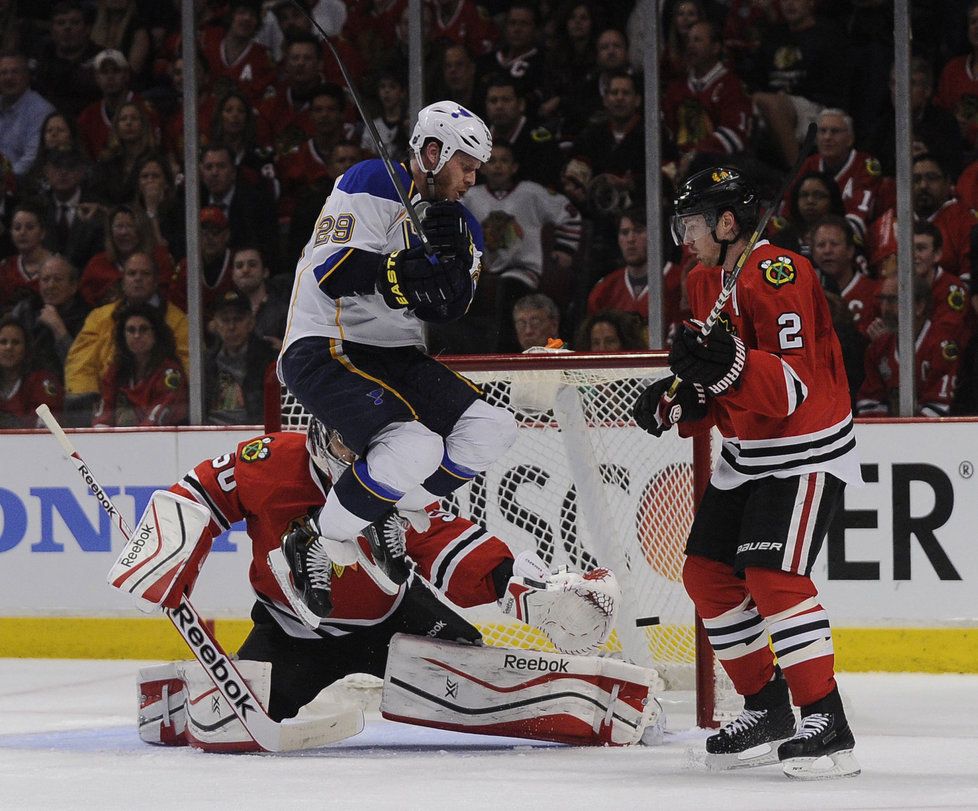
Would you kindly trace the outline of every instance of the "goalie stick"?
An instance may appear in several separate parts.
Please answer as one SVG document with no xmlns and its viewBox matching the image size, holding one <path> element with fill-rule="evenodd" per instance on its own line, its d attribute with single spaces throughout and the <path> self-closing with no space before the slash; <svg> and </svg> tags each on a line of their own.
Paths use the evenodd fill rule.
<svg viewBox="0 0 978 811">
<path fill-rule="evenodd" d="M 293 0 L 293 3 L 317 30 L 328 47 L 338 66 L 353 100 L 377 153 L 383 162 L 401 202 L 404 206 L 409 220 L 423 246 L 426 256 L 433 265 L 436 260 L 434 250 L 422 227 L 418 213 L 412 205 L 397 173 L 384 143 L 380 136 L 372 119 L 366 112 L 361 99 L 342 59 L 325 31 L 300 0 Z"/>
<path fill-rule="evenodd" d="M 748 240 L 734 267 L 725 279 L 720 293 L 713 307 L 705 320 L 698 340 L 705 338 L 710 332 L 718 319 L 723 308 L 732 294 L 740 274 L 756 244 L 763 234 L 771 218 L 789 189 L 796 180 L 803 164 L 814 147 L 817 131 L 817 124 L 813 121 L 809 126 L 795 163 L 790 170 L 772 203 L 761 218 Z M 682 381 L 676 376 L 666 395 L 667 398 L 674 398 Z"/>
<path fill-rule="evenodd" d="M 223 648 L 206 626 L 185 593 L 176 608 L 163 610 L 230 707 L 256 742 L 266 751 L 279 752 L 322 747 L 345 739 L 361 732 L 364 726 L 363 711 L 353 707 L 339 710 L 332 715 L 296 722 L 277 722 L 270 718 L 253 691 Z M 69 439 L 47 405 L 42 404 L 35 411 L 58 442 L 102 507 L 128 542 L 132 534 L 132 530 Z"/>
</svg>

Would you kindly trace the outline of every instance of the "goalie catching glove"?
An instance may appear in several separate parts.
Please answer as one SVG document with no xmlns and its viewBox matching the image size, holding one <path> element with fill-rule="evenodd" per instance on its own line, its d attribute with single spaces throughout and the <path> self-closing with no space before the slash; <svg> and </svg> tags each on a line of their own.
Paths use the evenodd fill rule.
<svg viewBox="0 0 978 811">
<path fill-rule="evenodd" d="M 390 308 L 399 309 L 436 306 L 451 303 L 471 293 L 471 270 L 474 254 L 474 245 L 460 204 L 445 201 L 431 204 L 423 212 L 422 227 L 434 253 L 434 257 L 427 257 L 422 246 L 396 251 L 385 257 L 379 269 L 376 288 Z"/>
<path fill-rule="evenodd" d="M 500 603 L 502 611 L 541 631 L 560 653 L 583 654 L 593 651 L 606 641 L 611 634 L 621 599 L 621 592 L 615 575 L 607 569 L 599 568 L 583 574 L 572 573 L 562 568 L 552 575 L 544 570 L 527 577 L 516 574 L 510 579 Z M 522 552 L 514 564 L 515 573 L 525 568 L 527 563 Z"/>
<path fill-rule="evenodd" d="M 712 396 L 718 396 L 737 386 L 747 362 L 747 350 L 742 340 L 726 331 L 720 323 L 705 336 L 702 331 L 703 323 L 695 320 L 685 322 L 674 342 L 668 360 L 671 371 L 683 381 L 701 384 Z"/>
<path fill-rule="evenodd" d="M 682 381 L 674 395 L 670 397 L 668 393 L 675 378 L 674 374 L 654 382 L 640 394 L 633 407 L 632 413 L 637 425 L 654 436 L 659 437 L 676 423 L 701 419 L 707 416 L 708 410 L 705 388 L 700 384 Z"/>
</svg>

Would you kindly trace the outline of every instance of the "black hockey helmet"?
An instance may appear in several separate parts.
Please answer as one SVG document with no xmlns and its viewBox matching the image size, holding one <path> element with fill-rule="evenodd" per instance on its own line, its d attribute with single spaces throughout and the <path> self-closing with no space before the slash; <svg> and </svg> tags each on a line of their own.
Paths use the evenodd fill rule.
<svg viewBox="0 0 978 811">
<path fill-rule="evenodd" d="M 703 170 L 689 177 L 678 191 L 674 201 L 674 215 L 672 219 L 672 233 L 677 244 L 682 245 L 684 232 L 682 218 L 701 213 L 712 233 L 723 211 L 732 211 L 740 229 L 740 234 L 746 237 L 757 225 L 759 217 L 759 196 L 755 184 L 737 169 L 722 166 Z"/>
</svg>

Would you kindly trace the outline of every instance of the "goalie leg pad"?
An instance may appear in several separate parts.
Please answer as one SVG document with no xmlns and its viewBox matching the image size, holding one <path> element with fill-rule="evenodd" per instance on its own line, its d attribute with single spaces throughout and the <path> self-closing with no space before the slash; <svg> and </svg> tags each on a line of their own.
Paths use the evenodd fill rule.
<svg viewBox="0 0 978 811">
<path fill-rule="evenodd" d="M 143 610 L 155 610 L 162 605 L 174 609 L 179 603 L 180 596 L 191 591 L 203 561 L 210 549 L 210 542 L 201 538 L 210 521 L 210 513 L 199 504 L 172 492 L 160 490 L 155 492 L 130 537 L 108 575 L 108 583 L 113 587 L 129 594 Z"/>
<path fill-rule="evenodd" d="M 637 744 L 647 726 L 654 723 L 660 710 L 650 690 L 658 677 L 655 670 L 605 658 L 467 645 L 398 634 L 391 640 L 380 713 L 389 720 L 456 731 L 559 742 L 577 746 Z"/>
<path fill-rule="evenodd" d="M 240 752 L 263 751 L 229 707 L 202 666 L 196 661 L 185 661 L 141 668 L 138 672 L 138 721 L 140 738 L 147 743 L 175 746 L 191 746 L 209 752 Z M 270 693 L 271 663 L 239 659 L 235 666 L 255 693 L 263 707 L 267 707 Z"/>
</svg>

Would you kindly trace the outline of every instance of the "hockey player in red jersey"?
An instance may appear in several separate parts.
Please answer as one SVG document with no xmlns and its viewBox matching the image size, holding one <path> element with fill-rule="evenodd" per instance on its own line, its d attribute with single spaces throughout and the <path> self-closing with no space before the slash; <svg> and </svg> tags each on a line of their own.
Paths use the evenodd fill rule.
<svg viewBox="0 0 978 811">
<path fill-rule="evenodd" d="M 706 740 L 707 755 L 717 768 L 780 762 L 788 777 L 813 778 L 856 774 L 860 770 L 852 754 L 854 743 L 835 680 L 831 628 L 809 574 L 846 484 L 860 482 L 849 396 L 841 351 L 819 281 L 807 259 L 762 240 L 755 245 L 712 332 L 703 337 L 700 321 L 688 322 L 677 336 L 669 356 L 670 369 L 682 382 L 670 397 L 673 376 L 657 382 L 640 395 L 633 412 L 639 425 L 657 436 L 677 422 L 683 436 L 717 427 L 723 437 L 722 453 L 689 533 L 683 579 L 719 659 L 746 704 L 740 717 Z M 725 275 L 734 268 L 759 220 L 756 187 L 737 170 L 719 167 L 695 174 L 681 188 L 675 202 L 674 233 L 699 259 L 686 281 L 693 318 L 705 319 L 718 298 Z M 788 692 L 803 716 L 797 731 Z"/>
<path fill-rule="evenodd" d="M 209 514 L 209 524 L 196 544 L 201 560 L 213 539 L 243 519 L 254 550 L 248 577 L 257 599 L 251 614 L 254 626 L 238 652 L 238 663 L 246 677 L 262 662 L 271 663 L 270 684 L 265 670 L 267 710 L 272 719 L 292 718 L 330 684 L 354 672 L 384 677 L 394 633 L 457 642 L 479 642 L 482 634 L 454 609 L 499 602 L 502 610 L 537 628 L 564 654 L 590 653 L 610 635 L 620 596 L 614 575 L 602 568 L 582 575 L 564 571 L 553 574 L 534 552 L 513 553 L 506 543 L 473 522 L 431 504 L 424 512 L 394 514 L 383 528 L 383 551 L 390 565 L 408 570 L 396 595 L 381 590 L 360 563 L 342 567 L 330 560 L 311 516 L 321 507 L 333 482 L 356 459 L 335 434 L 314 420 L 308 434 L 274 433 L 240 443 L 234 452 L 199 463 L 169 490 L 198 504 Z M 208 710 L 194 696 L 214 691 L 205 678 L 196 689 L 187 677 L 175 685 L 172 664 L 141 673 L 141 736 L 148 742 L 195 745 L 210 751 L 249 751 L 258 747 L 231 716 L 203 724 L 198 718 Z M 584 738 L 575 722 L 541 727 L 544 738 L 582 744 L 620 742 L 608 731 L 600 739 L 586 722 Z M 162 704 L 173 710 L 173 693 L 187 691 L 186 724 L 175 731 L 154 708 Z M 280 547 L 291 558 L 301 560 L 301 578 L 292 579 L 284 562 L 275 564 Z M 175 578 L 184 581 L 174 593 L 191 592 L 196 570 Z M 638 701 L 638 712 L 646 722 L 652 717 Z M 160 684 L 170 684 L 171 698 L 160 694 Z M 640 737 L 642 730 L 633 725 L 629 734 Z M 534 724 L 530 712 L 524 728 Z"/>
</svg>

